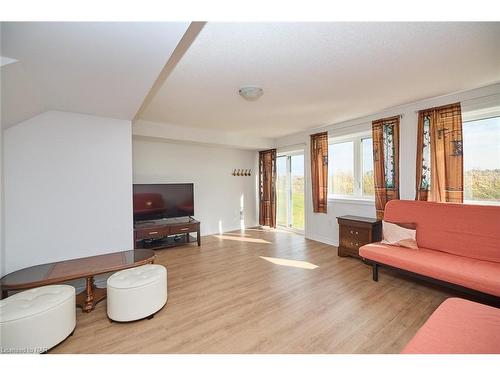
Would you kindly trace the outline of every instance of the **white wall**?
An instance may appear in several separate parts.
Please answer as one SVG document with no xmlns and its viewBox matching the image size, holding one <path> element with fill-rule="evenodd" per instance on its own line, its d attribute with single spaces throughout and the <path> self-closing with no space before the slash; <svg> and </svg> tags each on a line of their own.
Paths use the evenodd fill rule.
<svg viewBox="0 0 500 375">
<path fill-rule="evenodd" d="M 223 231 L 240 229 L 240 200 L 243 195 L 244 211 L 244 227 L 251 227 L 257 225 L 256 193 L 257 189 L 256 179 L 258 178 L 257 155 L 255 151 L 242 150 L 212 146 L 165 142 L 161 140 L 147 140 L 133 138 L 133 183 L 194 183 L 195 205 L 195 218 L 201 220 L 201 235 L 219 233 L 219 220 Z M 236 168 L 252 169 L 252 177 L 235 177 L 230 174 Z"/>
<path fill-rule="evenodd" d="M 328 131 L 330 137 L 371 130 L 371 122 L 376 119 L 399 115 L 403 116 L 400 123 L 400 199 L 415 199 L 415 181 L 417 130 L 417 111 L 424 109 L 456 102 L 462 102 L 462 112 L 473 111 L 483 108 L 500 105 L 500 83 L 492 85 L 464 92 L 441 96 L 436 98 L 427 99 L 382 111 L 365 117 L 327 126 L 277 139 L 278 150 L 296 144 L 307 143 L 305 160 L 306 166 L 306 181 L 310 181 L 309 135 L 323 131 Z M 306 193 L 305 237 L 338 246 L 338 227 L 336 217 L 344 215 L 351 215 L 375 217 L 375 208 L 374 203 L 347 201 L 329 201 L 327 214 L 312 213 L 312 197 L 309 182 L 306 186 Z"/>
<path fill-rule="evenodd" d="M 5 273 L 32 265 L 130 249 L 133 245 L 132 214 L 132 171 L 131 122 L 127 121 L 63 112 L 49 111 L 4 130 L 5 231 Z"/>
</svg>

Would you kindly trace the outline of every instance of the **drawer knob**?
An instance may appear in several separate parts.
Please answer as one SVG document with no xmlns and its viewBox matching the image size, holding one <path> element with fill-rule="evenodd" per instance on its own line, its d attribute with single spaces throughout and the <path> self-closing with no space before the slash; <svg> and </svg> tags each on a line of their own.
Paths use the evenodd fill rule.
<svg viewBox="0 0 500 375">
<path fill-rule="evenodd" d="M 149 232 L 149 235 L 159 234 L 158 233 L 157 231 L 152 231 L 154 232 Z"/>
<path fill-rule="evenodd" d="M 182 228 L 179 230 L 184 231 L 190 229 L 188 227 L 186 228 Z"/>
</svg>

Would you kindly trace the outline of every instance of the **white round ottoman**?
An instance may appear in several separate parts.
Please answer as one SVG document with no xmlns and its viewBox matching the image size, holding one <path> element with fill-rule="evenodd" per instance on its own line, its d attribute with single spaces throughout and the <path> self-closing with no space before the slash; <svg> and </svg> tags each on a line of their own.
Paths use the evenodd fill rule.
<svg viewBox="0 0 500 375">
<path fill-rule="evenodd" d="M 2 353 L 39 353 L 44 352 L 61 342 L 71 334 L 75 328 L 76 322 L 75 288 L 68 285 L 50 285 L 20 292 L 0 301 L 0 338 Z"/>
<path fill-rule="evenodd" d="M 167 300 L 167 269 L 161 265 L 148 264 L 138 267 L 124 270 L 116 273 L 109 277 L 107 281 L 107 311 L 108 317 L 112 320 L 122 322 L 131 321 L 141 319 L 146 317 L 150 317 L 164 306 Z"/>
</svg>

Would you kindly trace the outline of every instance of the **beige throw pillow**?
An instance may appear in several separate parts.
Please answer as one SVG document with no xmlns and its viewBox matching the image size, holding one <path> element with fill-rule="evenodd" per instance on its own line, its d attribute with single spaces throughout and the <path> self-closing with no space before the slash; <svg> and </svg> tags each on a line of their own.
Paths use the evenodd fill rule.
<svg viewBox="0 0 500 375">
<path fill-rule="evenodd" d="M 392 223 L 384 221 L 382 223 L 382 231 L 383 233 L 381 242 L 385 244 L 394 245 L 414 249 L 418 249 L 416 238 L 416 227 L 414 224 L 404 223 Z"/>
</svg>

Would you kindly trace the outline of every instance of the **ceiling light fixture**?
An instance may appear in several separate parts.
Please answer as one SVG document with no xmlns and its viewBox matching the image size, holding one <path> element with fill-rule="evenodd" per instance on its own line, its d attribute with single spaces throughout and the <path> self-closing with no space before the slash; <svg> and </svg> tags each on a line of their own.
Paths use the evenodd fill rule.
<svg viewBox="0 0 500 375">
<path fill-rule="evenodd" d="M 263 95 L 264 92 L 262 88 L 255 86 L 244 86 L 239 89 L 239 94 L 245 99 L 250 101 L 254 101 L 258 99 L 259 97 Z"/>
</svg>

